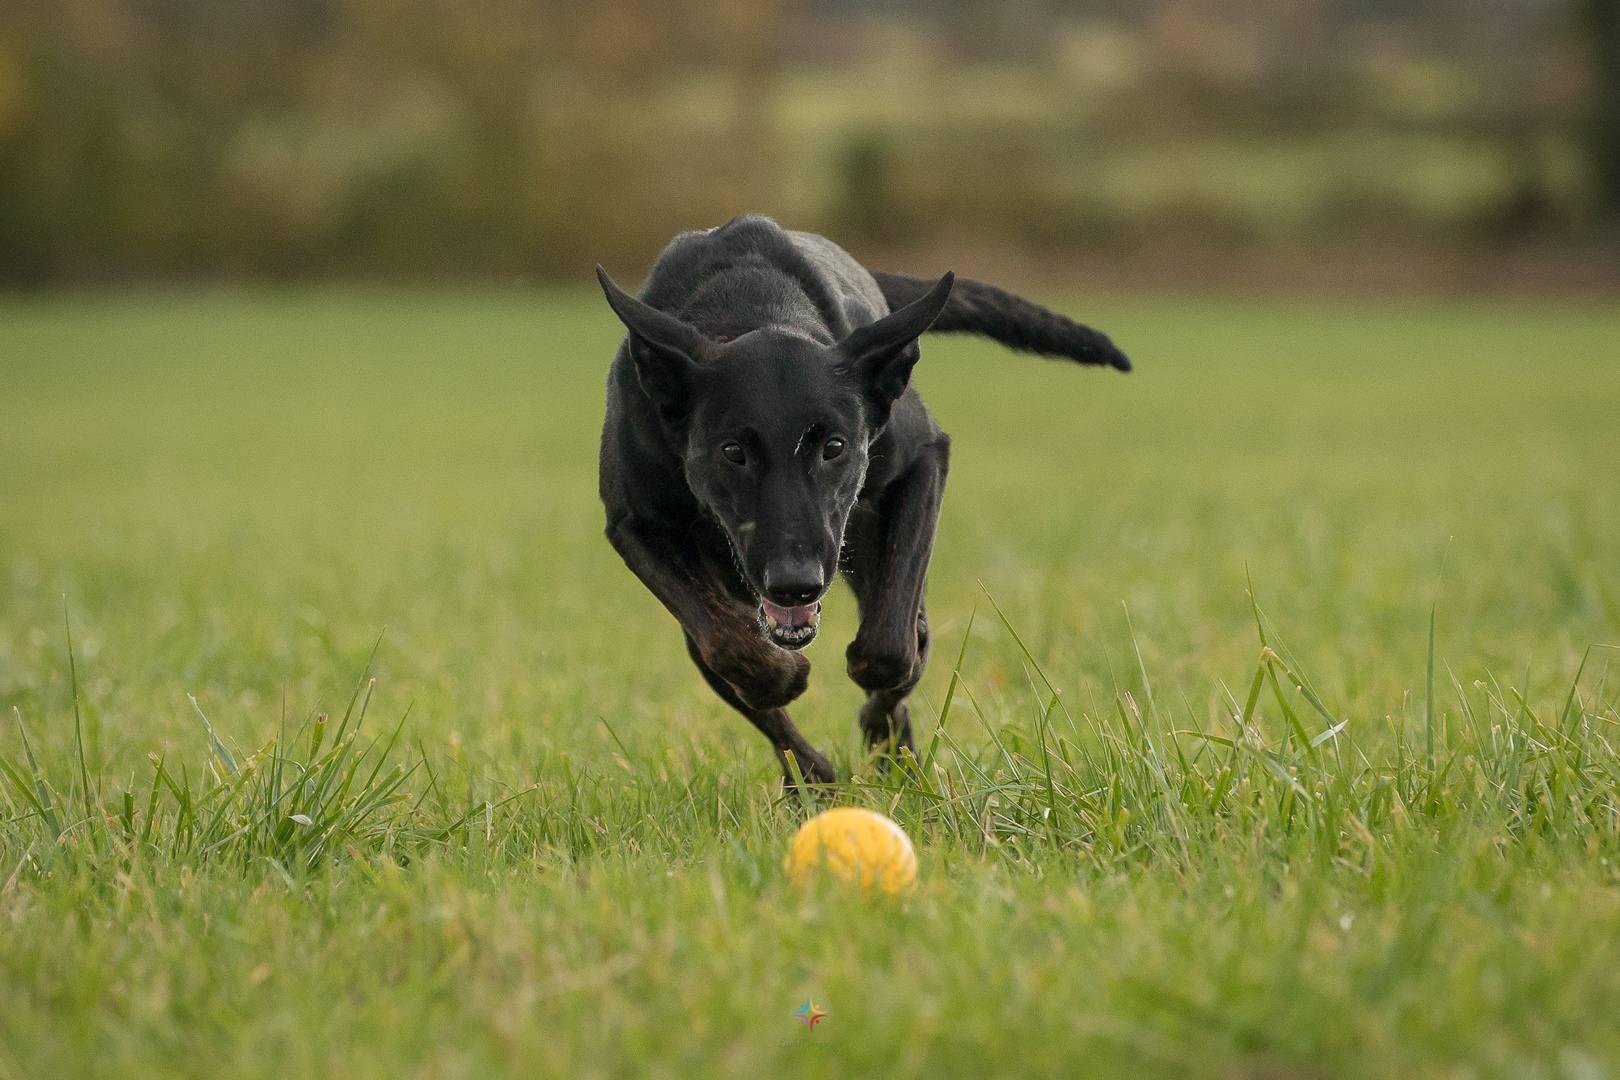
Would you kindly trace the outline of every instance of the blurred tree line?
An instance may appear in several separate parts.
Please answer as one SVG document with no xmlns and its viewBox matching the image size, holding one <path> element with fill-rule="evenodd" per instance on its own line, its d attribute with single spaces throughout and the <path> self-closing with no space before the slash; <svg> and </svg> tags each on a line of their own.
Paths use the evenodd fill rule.
<svg viewBox="0 0 1620 1080">
<path fill-rule="evenodd" d="M 945 236 L 1040 246 L 1137 244 L 1193 234 L 1249 245 L 1385 234 L 1464 244 L 1522 235 L 1578 235 L 1620 204 L 1620 0 L 888 0 L 0 0 L 0 280 L 14 283 L 207 276 L 579 277 L 596 261 L 639 266 L 673 234 L 755 208 L 860 246 L 904 246 Z"/>
</svg>

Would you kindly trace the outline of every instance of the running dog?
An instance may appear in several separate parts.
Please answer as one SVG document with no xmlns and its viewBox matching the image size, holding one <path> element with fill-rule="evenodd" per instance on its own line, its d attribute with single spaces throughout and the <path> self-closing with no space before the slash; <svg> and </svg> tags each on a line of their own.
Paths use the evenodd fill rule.
<svg viewBox="0 0 1620 1080">
<path fill-rule="evenodd" d="M 1105 335 L 995 287 L 946 274 L 937 281 L 868 271 L 831 241 L 750 214 L 708 231 L 682 233 L 661 254 L 636 298 L 624 292 L 598 267 L 607 301 L 628 330 L 611 366 L 600 458 L 600 493 L 607 515 L 606 536 L 629 567 L 682 625 L 689 654 L 712 689 L 767 736 L 783 764 L 785 784 L 794 785 L 788 753 L 808 783 L 834 783 L 834 768 L 795 728 L 784 708 L 805 690 L 810 664 L 801 651 L 816 637 L 822 598 L 839 570 L 855 592 L 861 622 L 846 654 L 848 676 L 868 694 L 858 718 L 868 747 L 893 753 L 913 746 L 906 698 L 923 675 L 930 651 L 924 589 L 952 445 L 909 382 L 924 331 L 969 331 L 1018 350 L 1128 371 L 1131 362 Z"/>
</svg>

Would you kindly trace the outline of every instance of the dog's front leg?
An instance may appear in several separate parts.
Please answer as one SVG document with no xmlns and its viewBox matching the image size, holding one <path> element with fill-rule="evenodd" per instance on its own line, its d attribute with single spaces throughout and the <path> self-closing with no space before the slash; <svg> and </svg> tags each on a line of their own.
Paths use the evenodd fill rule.
<svg viewBox="0 0 1620 1080">
<path fill-rule="evenodd" d="M 731 685 L 747 707 L 760 711 L 781 708 L 802 694 L 808 683 L 809 661 L 802 654 L 781 649 L 765 640 L 758 625 L 757 612 L 743 607 L 716 582 L 687 538 L 662 535 L 649 536 L 626 521 L 609 526 L 607 537 L 632 571 L 678 620 L 705 668 Z"/>
<path fill-rule="evenodd" d="M 891 484 L 878 501 L 876 516 L 857 526 L 850 539 L 847 572 L 860 608 L 860 628 L 846 652 L 849 677 L 869 694 L 859 719 L 869 747 L 913 747 L 906 698 L 921 678 L 928 659 L 929 637 L 924 606 L 927 571 L 948 469 L 950 440 L 941 432 L 935 440 L 922 448 L 914 465 Z"/>
<path fill-rule="evenodd" d="M 812 784 L 831 784 L 837 779 L 831 763 L 810 744 L 797 729 L 784 708 L 757 709 L 751 706 L 739 696 L 734 686 L 715 672 L 704 659 L 694 639 L 687 634 L 687 643 L 689 654 L 712 689 L 725 701 L 744 716 L 769 739 L 782 766 L 785 787 L 792 789 L 795 783 L 786 755 L 792 754 L 805 780 Z"/>
<path fill-rule="evenodd" d="M 807 684 L 809 661 L 800 654 L 778 648 L 763 638 L 754 612 L 745 609 L 718 587 L 697 554 L 681 541 L 663 536 L 652 542 L 630 527 L 621 525 L 608 529 L 608 537 L 629 566 L 681 623 L 691 657 L 712 689 L 767 736 L 783 766 L 784 783 L 790 787 L 795 783 L 785 757 L 791 751 L 804 778 L 811 783 L 833 783 L 836 777 L 831 763 L 811 746 L 793 724 L 783 706 L 801 695 Z"/>
</svg>

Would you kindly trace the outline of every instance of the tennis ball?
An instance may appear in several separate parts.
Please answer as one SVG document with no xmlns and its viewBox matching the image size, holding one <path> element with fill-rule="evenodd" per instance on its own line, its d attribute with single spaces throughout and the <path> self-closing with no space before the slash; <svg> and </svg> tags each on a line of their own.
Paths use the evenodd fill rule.
<svg viewBox="0 0 1620 1080">
<path fill-rule="evenodd" d="M 860 885 L 863 895 L 869 894 L 874 886 L 891 895 L 896 895 L 916 878 L 917 859 L 911 842 L 899 825 L 881 814 L 863 808 L 841 807 L 820 813 L 805 823 L 796 835 L 783 865 L 797 884 L 802 885 L 817 866 L 824 865 L 843 881 Z"/>
</svg>

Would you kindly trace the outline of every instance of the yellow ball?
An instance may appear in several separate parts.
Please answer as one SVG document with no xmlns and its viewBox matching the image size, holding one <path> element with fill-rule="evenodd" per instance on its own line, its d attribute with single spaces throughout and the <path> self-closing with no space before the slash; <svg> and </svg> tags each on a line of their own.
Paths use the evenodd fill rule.
<svg viewBox="0 0 1620 1080">
<path fill-rule="evenodd" d="M 795 836 L 784 866 L 796 883 L 802 885 L 817 866 L 824 865 L 843 881 L 860 884 L 864 896 L 874 887 L 895 896 L 916 878 L 917 859 L 911 842 L 899 825 L 883 815 L 862 808 L 840 807 L 818 814 L 803 825 Z"/>
</svg>

